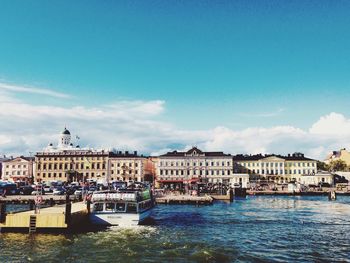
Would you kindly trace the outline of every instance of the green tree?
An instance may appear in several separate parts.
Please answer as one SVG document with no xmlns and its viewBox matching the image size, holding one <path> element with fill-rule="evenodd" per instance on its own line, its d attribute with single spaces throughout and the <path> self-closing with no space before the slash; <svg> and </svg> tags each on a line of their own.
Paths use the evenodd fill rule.
<svg viewBox="0 0 350 263">
<path fill-rule="evenodd" d="M 319 161 L 317 161 L 317 169 L 320 170 L 325 171 L 329 171 L 329 164 L 328 166 L 325 162 Z"/>
<path fill-rule="evenodd" d="M 334 160 L 329 163 L 329 171 L 333 171 L 331 172 L 338 171 L 345 171 L 347 167 L 346 163 L 344 162 L 346 161 L 340 160 Z"/>
</svg>

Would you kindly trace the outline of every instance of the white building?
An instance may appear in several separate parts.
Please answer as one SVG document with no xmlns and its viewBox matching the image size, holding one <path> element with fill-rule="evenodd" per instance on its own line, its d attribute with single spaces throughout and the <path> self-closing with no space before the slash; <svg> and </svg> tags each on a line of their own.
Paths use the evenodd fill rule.
<svg viewBox="0 0 350 263">
<path fill-rule="evenodd" d="M 169 184 L 182 186 L 184 184 L 189 184 L 197 182 L 210 183 L 221 183 L 228 184 L 232 186 L 236 183 L 246 187 L 249 180 L 248 174 L 234 174 L 233 169 L 233 160 L 231 154 L 225 154 L 222 152 L 204 152 L 194 146 L 193 148 L 185 152 L 181 152 L 175 151 L 167 153 L 158 157 L 156 163 L 156 180 L 158 184 L 163 185 L 169 185 Z"/>
<path fill-rule="evenodd" d="M 2 176 L 2 180 L 16 182 L 20 181 L 25 182 L 32 182 L 34 173 L 35 172 L 34 157 L 27 157 L 21 156 L 16 158 L 8 160 L 3 162 Z"/>
</svg>

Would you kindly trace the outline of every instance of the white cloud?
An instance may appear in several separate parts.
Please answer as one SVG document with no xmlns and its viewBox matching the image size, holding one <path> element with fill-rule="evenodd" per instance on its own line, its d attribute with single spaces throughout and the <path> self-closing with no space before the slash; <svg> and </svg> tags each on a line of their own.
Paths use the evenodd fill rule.
<svg viewBox="0 0 350 263">
<path fill-rule="evenodd" d="M 144 153 L 160 154 L 173 150 L 181 150 L 195 145 L 205 150 L 223 151 L 227 153 L 276 153 L 283 154 L 300 151 L 313 158 L 323 159 L 329 151 L 350 145 L 350 120 L 340 113 L 332 113 L 321 117 L 318 121 L 311 125 L 309 130 L 303 130 L 292 126 L 254 127 L 241 130 L 233 130 L 223 126 L 205 130 L 199 130 L 179 129 L 170 122 L 164 122 L 157 120 L 159 115 L 163 114 L 165 105 L 164 101 L 157 100 L 151 101 L 118 101 L 98 107 L 77 106 L 73 107 L 64 107 L 45 105 L 34 105 L 12 98 L 10 90 L 4 91 L 0 91 L 0 154 L 26 155 L 30 152 L 34 152 L 40 150 L 50 142 L 56 143 L 58 134 L 66 124 L 73 135 L 78 134 L 81 139 L 79 145 L 97 148 L 115 148 L 121 150 L 137 150 Z"/>
<path fill-rule="evenodd" d="M 323 135 L 344 136 L 350 136 L 350 119 L 345 119 L 347 118 L 343 115 L 338 113 L 333 112 L 325 116 L 322 116 L 317 122 L 312 125 L 310 129 L 310 133 L 315 134 Z"/>
<path fill-rule="evenodd" d="M 53 97 L 62 98 L 68 98 L 71 97 L 67 94 L 62 93 L 54 91 L 50 89 L 46 89 L 40 88 L 30 87 L 18 85 L 14 85 L 6 83 L 0 82 L 0 90 L 2 90 L 14 92 L 20 92 L 38 94 L 45 95 Z"/>
</svg>

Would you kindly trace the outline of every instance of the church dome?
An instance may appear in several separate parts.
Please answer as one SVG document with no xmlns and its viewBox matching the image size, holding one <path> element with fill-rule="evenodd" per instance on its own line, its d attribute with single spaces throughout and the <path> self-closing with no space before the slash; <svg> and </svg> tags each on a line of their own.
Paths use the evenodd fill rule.
<svg viewBox="0 0 350 263">
<path fill-rule="evenodd" d="M 62 133 L 62 134 L 66 135 L 70 135 L 70 133 L 68 129 L 67 131 L 66 127 Z"/>
</svg>

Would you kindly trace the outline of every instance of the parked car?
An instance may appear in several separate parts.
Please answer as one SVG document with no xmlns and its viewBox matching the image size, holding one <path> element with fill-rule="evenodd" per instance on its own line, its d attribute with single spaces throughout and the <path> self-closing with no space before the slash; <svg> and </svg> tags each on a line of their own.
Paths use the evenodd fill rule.
<svg viewBox="0 0 350 263">
<path fill-rule="evenodd" d="M 53 195 L 64 195 L 65 193 L 65 189 L 61 188 L 57 188 L 53 190 Z"/>
<path fill-rule="evenodd" d="M 0 193 L 1 195 L 5 193 L 7 195 L 18 195 L 20 192 L 20 190 L 18 189 L 16 184 L 12 183 L 2 183 L 0 186 Z"/>
<path fill-rule="evenodd" d="M 52 188 L 49 186 L 44 186 L 44 188 L 43 188 L 45 193 L 47 193 L 52 192 Z"/>
<path fill-rule="evenodd" d="M 31 195 L 43 195 L 46 193 L 44 191 L 36 190 L 35 190 L 31 192 Z"/>
<path fill-rule="evenodd" d="M 83 189 L 79 188 L 77 190 L 76 189 L 74 193 L 75 197 L 79 198 L 82 197 L 82 190 Z"/>
<path fill-rule="evenodd" d="M 32 186 L 28 185 L 29 186 L 23 186 L 19 188 L 21 196 L 22 195 L 31 195 L 34 190 L 35 190 Z"/>
</svg>

